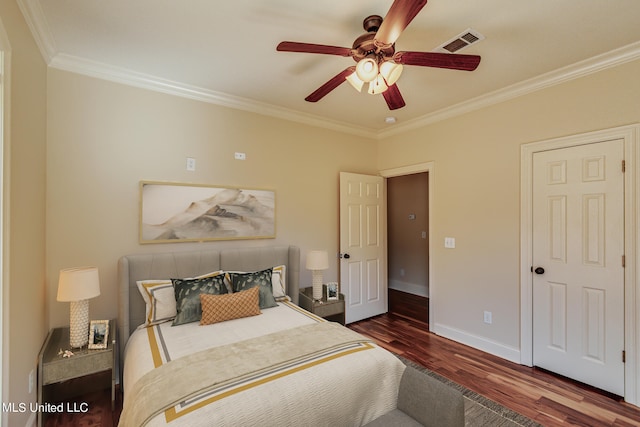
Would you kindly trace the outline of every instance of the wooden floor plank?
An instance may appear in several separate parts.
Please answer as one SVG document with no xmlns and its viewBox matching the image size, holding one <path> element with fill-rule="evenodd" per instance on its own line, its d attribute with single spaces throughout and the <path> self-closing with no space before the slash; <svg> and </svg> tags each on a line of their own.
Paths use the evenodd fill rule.
<svg viewBox="0 0 640 427">
<path fill-rule="evenodd" d="M 426 323 L 403 316 L 386 314 L 347 325 L 352 329 L 374 339 L 380 346 L 432 370 L 445 377 L 546 426 L 640 426 L 640 409 L 588 386 L 557 376 L 545 371 L 516 364 L 431 333 Z"/>
</svg>

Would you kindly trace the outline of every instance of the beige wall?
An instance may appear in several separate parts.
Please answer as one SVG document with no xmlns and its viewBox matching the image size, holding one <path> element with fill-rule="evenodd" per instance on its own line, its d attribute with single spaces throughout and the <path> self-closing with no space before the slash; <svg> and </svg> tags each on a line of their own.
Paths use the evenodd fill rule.
<svg viewBox="0 0 640 427">
<path fill-rule="evenodd" d="M 640 73 L 640 60 L 557 86 L 384 140 L 379 142 L 378 168 L 386 169 L 426 162 L 434 162 L 432 221 L 434 249 L 432 256 L 433 273 L 430 289 L 434 298 L 434 326 L 447 333 L 504 354 L 516 354 L 519 350 L 519 260 L 520 146 L 525 143 L 640 122 L 640 85 L 632 84 Z M 444 236 L 456 238 L 456 249 L 444 249 Z M 493 312 L 493 325 L 483 324 L 483 310 Z"/>
<path fill-rule="evenodd" d="M 4 307 L 3 401 L 19 403 L 35 402 L 36 398 L 35 387 L 32 393 L 28 393 L 28 379 L 30 371 L 36 369 L 36 358 L 47 331 L 44 278 L 45 252 L 44 237 L 45 215 L 45 187 L 46 97 L 46 66 L 14 0 L 0 0 L 0 17 L 7 33 L 10 45 L 10 78 L 8 103 L 9 109 L 8 138 L 5 142 L 3 171 L 5 204 L 5 219 L 10 221 L 9 227 L 5 228 L 4 245 L 5 256 L 3 284 Z M 32 413 L 3 413 L 3 425 L 25 425 Z"/>
<path fill-rule="evenodd" d="M 55 302 L 58 272 L 60 268 L 90 264 L 100 267 L 102 295 L 91 302 L 91 318 L 115 317 L 117 310 L 115 282 L 117 259 L 121 254 L 148 251 L 185 250 L 207 246 L 268 245 L 274 240 L 187 244 L 138 245 L 138 182 L 142 179 L 268 188 L 277 190 L 277 243 L 299 245 L 303 251 L 320 248 L 338 252 L 338 171 L 373 173 L 379 170 L 433 161 L 434 204 L 432 222 L 434 247 L 432 288 L 436 288 L 435 323 L 469 337 L 517 351 L 519 344 L 519 184 L 520 144 L 640 121 L 640 86 L 631 84 L 640 73 L 640 62 L 631 63 L 378 142 L 330 131 L 112 83 L 53 69 L 47 70 L 14 0 L 0 0 L 0 14 L 11 44 L 11 98 L 10 144 L 5 149 L 10 208 L 9 275 L 4 284 L 8 314 L 5 333 L 4 399 L 16 402 L 35 401 L 35 393 L 27 393 L 27 380 L 48 327 L 68 324 L 68 304 Z M 8 414 L 8 425 L 25 425 L 29 414 Z M 456 250 L 444 250 L 442 243 L 445 236 L 456 237 Z M 197 158 L 197 172 L 185 171 L 185 157 Z M 493 326 L 482 324 L 483 310 L 493 311 Z M 239 162 L 232 159 L 235 150 L 247 153 L 247 161 Z M 333 260 L 326 279 L 337 278 L 337 262 Z M 310 281 L 310 274 L 303 270 L 302 281 Z"/>
<path fill-rule="evenodd" d="M 50 326 L 68 324 L 68 304 L 55 301 L 58 273 L 61 268 L 85 265 L 99 266 L 102 295 L 90 301 L 91 319 L 115 317 L 117 313 L 116 286 L 116 262 L 122 254 L 150 251 L 188 250 L 205 246 L 273 245 L 274 240 L 139 245 L 138 240 L 139 180 L 152 180 L 199 183 L 271 189 L 276 190 L 277 243 L 301 246 L 303 259 L 309 249 L 325 249 L 338 254 L 338 175 L 340 171 L 376 173 L 376 143 L 366 139 L 109 82 L 50 68 L 48 75 L 47 216 L 47 282 Z M 186 156 L 196 158 L 196 172 L 185 171 Z M 337 280 L 337 260 L 333 260 L 326 279 Z M 246 152 L 247 161 L 234 160 L 235 151 Z M 310 283 L 310 273 L 302 269 L 302 283 Z"/>
</svg>

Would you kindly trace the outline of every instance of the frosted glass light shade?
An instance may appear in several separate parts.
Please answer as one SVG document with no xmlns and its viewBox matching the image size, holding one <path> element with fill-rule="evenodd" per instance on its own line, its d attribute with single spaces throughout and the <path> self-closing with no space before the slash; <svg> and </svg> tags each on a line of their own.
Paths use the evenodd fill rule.
<svg viewBox="0 0 640 427">
<path fill-rule="evenodd" d="M 364 84 L 364 82 L 358 78 L 357 74 L 355 72 L 351 74 L 345 79 L 359 92 L 361 91 Z"/>
<path fill-rule="evenodd" d="M 387 90 L 388 88 L 387 84 L 386 84 L 382 75 L 378 75 L 378 77 L 373 81 L 369 83 L 369 88 L 368 93 L 374 95 L 380 94 Z"/>
<path fill-rule="evenodd" d="M 388 86 L 391 86 L 396 83 L 400 76 L 403 70 L 402 64 L 397 64 L 391 61 L 386 61 L 381 64 L 380 69 L 380 73 L 384 78 Z"/>
<path fill-rule="evenodd" d="M 356 73 L 358 78 L 364 82 L 371 82 L 377 77 L 378 73 L 378 66 L 375 60 L 371 58 L 364 58 L 357 63 L 356 69 Z"/>
</svg>

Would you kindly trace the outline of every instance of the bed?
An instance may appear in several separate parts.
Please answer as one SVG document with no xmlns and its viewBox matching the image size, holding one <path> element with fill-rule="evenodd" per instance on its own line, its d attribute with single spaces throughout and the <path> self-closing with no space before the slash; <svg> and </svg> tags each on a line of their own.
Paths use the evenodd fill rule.
<svg viewBox="0 0 640 427">
<path fill-rule="evenodd" d="M 364 425 L 396 408 L 399 383 L 406 367 L 399 359 L 366 338 L 338 324 L 324 320 L 298 307 L 300 251 L 296 246 L 270 246 L 266 247 L 132 255 L 122 257 L 118 264 L 119 296 L 118 320 L 121 382 L 125 400 L 119 426 L 271 426 L 302 425 L 353 426 Z M 174 292 L 206 285 L 212 295 L 201 296 L 200 321 L 190 321 L 193 311 L 183 294 L 179 295 L 175 313 L 160 304 L 162 292 L 168 292 L 167 281 Z M 245 310 L 238 307 L 250 304 L 252 311 L 259 302 L 259 314 L 218 319 L 219 313 Z M 222 283 L 236 292 L 217 294 Z M 275 305 L 265 290 L 265 281 L 269 281 Z M 150 297 L 149 288 L 153 289 L 156 299 Z M 252 286 L 235 288 L 248 283 Z"/>
</svg>

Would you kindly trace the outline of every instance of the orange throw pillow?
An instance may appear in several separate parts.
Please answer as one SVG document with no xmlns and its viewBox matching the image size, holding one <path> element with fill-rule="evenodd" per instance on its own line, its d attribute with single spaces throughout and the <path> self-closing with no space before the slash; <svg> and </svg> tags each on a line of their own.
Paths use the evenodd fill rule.
<svg viewBox="0 0 640 427">
<path fill-rule="evenodd" d="M 259 287 L 255 287 L 247 290 L 234 293 L 221 295 L 205 294 L 200 295 L 202 310 L 202 315 L 200 325 L 208 325 L 234 319 L 258 315 L 261 314 L 259 306 Z"/>
</svg>

